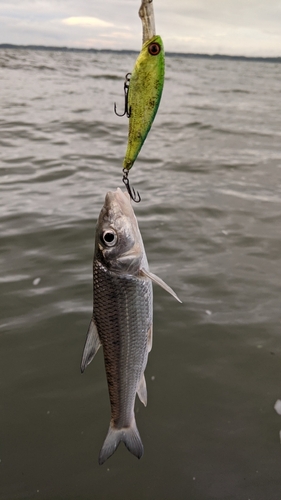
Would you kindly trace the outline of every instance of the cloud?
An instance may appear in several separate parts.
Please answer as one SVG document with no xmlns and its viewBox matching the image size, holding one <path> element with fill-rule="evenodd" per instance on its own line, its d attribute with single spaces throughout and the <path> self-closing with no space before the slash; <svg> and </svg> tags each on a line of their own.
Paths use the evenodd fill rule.
<svg viewBox="0 0 281 500">
<path fill-rule="evenodd" d="M 281 4 L 279 0 L 173 0 L 172 5 L 170 0 L 155 0 L 154 7 L 157 33 L 162 36 L 166 51 L 210 53 L 220 53 L 234 55 L 281 56 Z M 72 47 L 125 49 L 126 48 L 137 50 L 141 49 L 142 27 L 138 14 L 141 0 L 105 0 L 93 2 L 85 0 L 17 0 L 0 0 L 0 43 L 55 45 Z"/>
<path fill-rule="evenodd" d="M 81 26 L 100 27 L 110 27 L 114 26 L 113 24 L 94 17 L 71 17 L 63 19 L 62 18 L 62 23 L 71 26 Z"/>
</svg>

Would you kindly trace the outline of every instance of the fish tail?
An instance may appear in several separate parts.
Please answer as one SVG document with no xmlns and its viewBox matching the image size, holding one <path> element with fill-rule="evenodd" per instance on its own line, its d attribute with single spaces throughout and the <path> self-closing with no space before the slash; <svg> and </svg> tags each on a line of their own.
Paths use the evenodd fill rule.
<svg viewBox="0 0 281 500">
<path fill-rule="evenodd" d="M 120 443 L 123 441 L 128 450 L 139 459 L 142 457 L 144 451 L 142 442 L 137 428 L 135 418 L 130 426 L 119 429 L 110 424 L 109 430 L 99 455 L 99 464 L 102 465 L 116 450 Z"/>
</svg>

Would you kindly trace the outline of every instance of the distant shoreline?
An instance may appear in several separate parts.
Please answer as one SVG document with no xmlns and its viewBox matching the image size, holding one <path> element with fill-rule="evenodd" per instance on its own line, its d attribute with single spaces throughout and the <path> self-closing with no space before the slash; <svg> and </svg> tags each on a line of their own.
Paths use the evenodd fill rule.
<svg viewBox="0 0 281 500">
<path fill-rule="evenodd" d="M 4 43 L 5 44 L 0 44 L 0 49 L 14 49 L 33 50 L 50 51 L 73 52 L 98 53 L 112 53 L 131 54 L 138 53 L 138 51 L 134 50 L 97 49 L 92 48 L 88 49 L 75 48 L 61 47 L 55 46 L 33 45 L 20 45 Z M 203 58 L 213 60 L 228 60 L 247 61 L 266 62 L 277 63 L 281 63 L 281 55 L 280 57 L 238 56 L 240 55 L 235 56 L 219 54 L 215 54 L 211 55 L 209 54 L 189 53 L 167 52 L 165 54 L 170 57 Z"/>
</svg>

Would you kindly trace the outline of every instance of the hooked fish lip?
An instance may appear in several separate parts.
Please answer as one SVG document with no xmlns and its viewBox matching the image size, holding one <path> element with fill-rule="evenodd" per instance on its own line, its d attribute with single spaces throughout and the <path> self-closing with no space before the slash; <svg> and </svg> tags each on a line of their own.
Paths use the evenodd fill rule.
<svg viewBox="0 0 281 500">
<path fill-rule="evenodd" d="M 117 220 L 126 217 L 134 226 L 137 224 L 136 219 L 129 194 L 127 192 L 123 192 L 119 187 L 116 191 L 109 191 L 106 195 L 103 210 L 104 216 L 105 214 L 109 223 L 115 225 Z"/>
<path fill-rule="evenodd" d="M 131 200 L 129 194 L 126 192 L 124 192 L 119 188 L 118 187 L 115 193 L 115 199 L 116 203 L 118 203 L 120 208 L 124 215 L 128 217 L 133 217 L 134 219 L 134 212 L 131 204 Z"/>
<path fill-rule="evenodd" d="M 117 188 L 116 191 L 109 191 L 106 196 L 106 198 L 108 197 L 110 202 L 115 201 L 121 204 L 123 207 L 123 205 L 127 206 L 131 206 L 130 196 L 129 195 L 127 191 L 123 191 L 119 188 Z"/>
<path fill-rule="evenodd" d="M 119 204 L 123 206 L 131 206 L 129 194 L 127 192 L 123 192 L 120 188 L 117 188 L 116 191 L 110 191 L 106 194 L 105 201 L 105 206 L 108 207 L 115 201 Z"/>
</svg>

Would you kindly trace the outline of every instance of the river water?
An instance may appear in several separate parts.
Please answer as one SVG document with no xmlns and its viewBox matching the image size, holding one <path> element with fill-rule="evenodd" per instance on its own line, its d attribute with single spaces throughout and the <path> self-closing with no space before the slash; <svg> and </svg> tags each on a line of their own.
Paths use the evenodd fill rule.
<svg viewBox="0 0 281 500">
<path fill-rule="evenodd" d="M 133 68 L 135 55 L 111 53 L 78 53 L 18 50 L 0 50 L 1 102 L 0 133 L 0 285 L 1 289 L 0 338 L 0 500 L 30 499 L 109 500 L 281 500 L 281 417 L 273 407 L 281 397 L 280 238 L 281 196 L 281 65 L 275 63 L 168 57 L 164 94 L 155 123 L 130 174 L 130 181 L 142 196 L 142 202 L 135 207 L 151 270 L 172 286 L 184 304 L 180 304 L 158 287 L 154 287 L 154 343 L 146 372 L 148 391 L 148 408 L 136 402 L 137 423 L 146 452 L 140 462 L 122 446 L 101 468 L 96 461 L 109 425 L 110 408 L 101 351 L 82 376 L 78 368 L 92 309 L 92 263 L 95 223 L 107 191 L 122 186 L 121 166 L 125 150 L 128 121 L 113 114 L 113 101 L 121 112 L 124 75 Z"/>
</svg>

